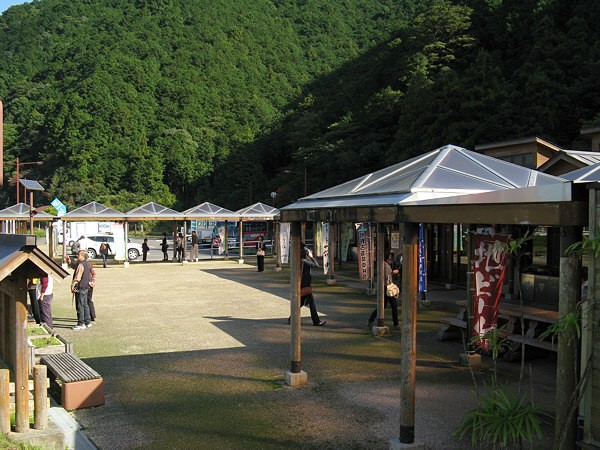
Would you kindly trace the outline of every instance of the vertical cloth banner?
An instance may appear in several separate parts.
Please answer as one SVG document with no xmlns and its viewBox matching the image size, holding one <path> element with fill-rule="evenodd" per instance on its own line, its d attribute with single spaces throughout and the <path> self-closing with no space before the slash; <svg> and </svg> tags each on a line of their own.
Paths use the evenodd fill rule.
<svg viewBox="0 0 600 450">
<path fill-rule="evenodd" d="M 316 226 L 316 230 L 314 238 L 314 257 L 318 257 L 322 256 L 322 250 L 323 236 L 322 223 L 317 221 Z"/>
<path fill-rule="evenodd" d="M 218 253 L 219 255 L 224 253 L 225 226 L 222 227 L 218 227 L 218 234 L 220 239 L 219 242 L 218 249 Z"/>
<path fill-rule="evenodd" d="M 358 246 L 359 275 L 361 280 L 365 281 L 370 279 L 370 228 L 368 223 L 357 223 L 356 225 Z"/>
<path fill-rule="evenodd" d="M 281 222 L 280 225 L 279 248 L 280 253 L 281 257 L 281 263 L 287 264 L 289 259 L 289 252 L 290 230 L 290 222 Z"/>
<path fill-rule="evenodd" d="M 421 222 L 419 225 L 418 252 L 418 293 L 425 293 L 427 290 L 426 278 L 427 274 L 425 258 L 425 245 L 423 235 L 423 225 Z"/>
<path fill-rule="evenodd" d="M 474 336 L 481 336 L 494 330 L 497 326 L 497 319 L 501 292 L 506 269 L 507 252 L 504 244 L 508 243 L 510 236 L 497 234 L 493 236 L 476 234 L 474 246 L 474 297 L 472 331 Z M 478 345 L 485 345 L 483 339 Z"/>
<path fill-rule="evenodd" d="M 329 231 L 330 223 L 322 223 L 322 246 L 323 266 L 324 274 L 329 274 L 329 263 L 330 265 L 329 256 Z"/>
<path fill-rule="evenodd" d="M 342 262 L 346 262 L 347 260 L 348 251 L 353 232 L 353 224 L 350 222 L 346 222 L 342 224 L 342 234 L 341 238 L 342 242 L 341 251 L 341 258 Z"/>
</svg>

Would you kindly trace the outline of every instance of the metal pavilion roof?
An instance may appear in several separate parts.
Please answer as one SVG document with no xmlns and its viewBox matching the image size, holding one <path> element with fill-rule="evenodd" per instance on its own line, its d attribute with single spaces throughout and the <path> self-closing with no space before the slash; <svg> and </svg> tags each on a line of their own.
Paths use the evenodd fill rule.
<svg viewBox="0 0 600 450">
<path fill-rule="evenodd" d="M 238 220 L 238 214 L 232 211 L 209 202 L 205 202 L 183 212 L 183 214 L 187 220 L 195 219 L 196 220 Z"/>
<path fill-rule="evenodd" d="M 0 210 L 0 220 L 29 220 L 30 216 L 30 206 L 24 203 L 19 203 L 10 207 Z M 33 220 L 44 221 L 50 221 L 55 219 L 55 217 L 42 211 L 35 214 L 34 213 Z"/>
<path fill-rule="evenodd" d="M 261 202 L 257 202 L 257 203 L 241 209 L 236 212 L 240 217 L 243 220 L 259 219 L 262 220 L 273 220 L 280 215 L 280 211 L 276 208 Z"/>
<path fill-rule="evenodd" d="M 297 209 L 306 209 L 356 207 L 374 207 L 399 205 L 437 198 L 552 184 L 564 181 L 559 178 L 452 145 L 447 145 L 430 152 L 303 198 L 297 202 L 282 208 L 282 212 Z"/>
<path fill-rule="evenodd" d="M 574 183 L 583 183 L 600 182 L 600 161 L 599 163 L 584 167 L 560 176 L 570 181 Z"/>
<path fill-rule="evenodd" d="M 154 202 L 149 202 L 139 207 L 127 212 L 125 215 L 128 220 L 184 220 L 185 218 L 184 214 Z"/>
<path fill-rule="evenodd" d="M 113 221 L 126 219 L 124 213 L 111 208 L 94 201 L 77 208 L 67 213 L 60 217 L 62 220 L 81 221 L 86 221 L 88 220 L 93 221 L 101 219 Z"/>
<path fill-rule="evenodd" d="M 572 150 L 561 150 L 548 160 L 540 166 L 538 168 L 539 171 L 546 172 L 550 172 L 552 167 L 562 162 L 565 162 L 576 167 L 584 167 L 600 163 L 600 152 Z"/>
</svg>

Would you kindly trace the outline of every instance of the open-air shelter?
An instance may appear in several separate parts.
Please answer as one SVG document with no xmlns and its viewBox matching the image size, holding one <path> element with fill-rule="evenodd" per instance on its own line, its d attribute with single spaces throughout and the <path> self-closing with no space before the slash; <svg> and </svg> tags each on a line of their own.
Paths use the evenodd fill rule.
<svg viewBox="0 0 600 450">
<path fill-rule="evenodd" d="M 126 222 L 126 217 L 125 213 L 119 211 L 94 201 L 77 208 L 61 216 L 60 218 L 63 222 L 63 256 L 67 254 L 66 248 L 67 244 L 66 233 L 66 223 L 70 221 L 98 221 L 121 222 Z M 124 245 L 126 250 L 127 236 L 126 227 L 124 227 Z"/>
<path fill-rule="evenodd" d="M 167 207 L 154 202 L 150 202 L 131 210 L 126 213 L 126 221 L 130 222 L 141 221 L 155 221 L 159 220 L 164 221 L 172 221 L 173 225 L 173 242 L 175 242 L 177 233 L 177 222 L 182 221 L 186 219 L 184 214 Z M 176 246 L 173 244 L 173 259 L 176 259 Z M 125 230 L 125 238 L 127 242 L 128 229 L 126 225 Z M 184 258 L 185 256 L 185 244 L 184 246 Z"/>
<path fill-rule="evenodd" d="M 226 237 L 224 241 L 225 257 L 227 260 L 228 256 L 228 245 L 227 232 L 228 222 L 238 220 L 238 215 L 230 210 L 209 202 L 205 202 L 186 210 L 182 214 L 184 215 L 186 220 L 200 220 L 225 221 Z M 212 241 L 211 243 L 211 250 L 212 248 Z"/>
<path fill-rule="evenodd" d="M 239 217 L 239 225 L 240 235 L 239 239 L 240 253 L 240 262 L 243 262 L 243 243 L 244 221 L 272 221 L 275 225 L 281 211 L 274 207 L 260 202 L 258 202 L 240 209 L 236 213 Z M 274 243 L 277 242 L 277 231 L 274 225 Z M 277 256 L 277 268 L 280 268 L 280 258 Z M 275 249 L 275 245 L 273 245 L 273 249 Z"/>
<path fill-rule="evenodd" d="M 527 226 L 544 225 L 561 227 L 561 250 L 581 238 L 581 227 L 588 224 L 588 201 L 582 190 L 563 179 L 542 173 L 451 145 L 436 150 L 306 197 L 281 209 L 281 221 L 291 222 L 290 260 L 291 264 L 291 370 L 285 374 L 289 385 L 306 383 L 306 374 L 301 370 L 300 349 L 300 244 L 302 222 L 369 222 L 377 224 L 377 303 L 378 315 L 377 328 L 385 330 L 383 319 L 384 295 L 383 264 L 386 226 L 398 225 L 403 236 L 402 317 L 402 404 L 399 439 L 401 444 L 411 444 L 414 440 L 416 349 L 416 314 L 418 291 L 417 270 L 418 225 L 422 223 L 443 224 L 463 224 L 469 228 L 475 224 L 490 225 Z M 573 307 L 573 292 L 561 290 L 561 314 Z M 573 284 L 573 271 L 563 269 L 563 258 L 561 258 L 561 280 Z M 567 392 L 573 392 L 570 385 L 560 387 Z M 569 353 L 568 347 L 562 347 L 563 353 Z"/>
</svg>

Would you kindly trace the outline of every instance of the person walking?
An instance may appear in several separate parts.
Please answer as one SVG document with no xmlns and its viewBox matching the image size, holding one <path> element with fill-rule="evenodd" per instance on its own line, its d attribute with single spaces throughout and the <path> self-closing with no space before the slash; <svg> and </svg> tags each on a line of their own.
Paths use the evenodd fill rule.
<svg viewBox="0 0 600 450">
<path fill-rule="evenodd" d="M 107 239 L 107 237 L 104 237 L 99 249 L 99 251 L 102 257 L 103 261 L 103 267 L 106 268 L 107 257 L 111 251 L 111 249 Z"/>
<path fill-rule="evenodd" d="M 387 294 L 387 288 L 384 287 L 384 309 L 386 305 L 390 305 L 392 311 L 393 329 L 401 329 L 398 319 L 398 314 L 397 297 L 389 296 Z M 384 269 L 384 274 L 385 286 L 386 286 L 392 283 L 392 275 L 398 274 L 398 270 L 392 270 L 389 261 L 391 261 L 391 256 L 389 252 L 385 256 L 383 265 Z M 366 327 L 371 328 L 377 315 L 377 308 L 375 308 L 367 321 Z"/>
<path fill-rule="evenodd" d="M 257 271 L 260 272 L 264 272 L 264 268 L 265 248 L 264 240 L 263 236 L 259 236 L 258 241 L 256 245 L 257 267 Z"/>
<path fill-rule="evenodd" d="M 145 238 L 142 245 L 143 261 L 144 262 L 148 261 L 147 260 L 147 255 L 150 249 L 148 245 L 148 240 L 149 239 Z"/>
<path fill-rule="evenodd" d="M 318 261 L 314 257 L 311 250 L 306 247 L 304 243 L 301 243 L 301 294 L 300 292 L 301 297 L 300 306 L 308 305 L 310 309 L 311 318 L 314 326 L 323 326 L 327 322 L 320 320 L 316 307 L 312 290 L 312 284 L 311 267 L 319 267 Z M 288 325 L 290 322 L 291 316 L 288 320 Z"/>
<path fill-rule="evenodd" d="M 178 262 L 182 263 L 183 259 L 183 253 L 184 239 L 182 234 L 181 232 L 177 234 L 176 241 L 176 251 Z"/>
<path fill-rule="evenodd" d="M 163 237 L 161 245 L 161 249 L 163 253 L 163 261 L 167 261 L 169 260 L 168 255 L 168 250 L 167 252 L 168 247 L 167 238 L 167 233 L 165 232 L 163 232 Z"/>
<path fill-rule="evenodd" d="M 190 261 L 198 261 L 199 257 L 198 249 L 199 245 L 199 240 L 196 231 L 192 231 L 191 240 L 191 242 Z"/>
<path fill-rule="evenodd" d="M 92 326 L 90 317 L 90 313 L 88 301 L 88 293 L 92 279 L 91 270 L 91 266 L 87 259 L 87 250 L 80 250 L 77 256 L 77 260 L 71 264 L 69 256 L 66 254 L 66 262 L 76 269 L 71 284 L 71 291 L 75 293 L 78 324 L 71 329 L 75 330 L 81 330 Z"/>
<path fill-rule="evenodd" d="M 39 279 L 41 287 L 40 302 L 40 310 L 41 322 L 46 324 L 50 329 L 53 329 L 53 319 L 52 315 L 51 306 L 53 298 L 53 278 L 47 275 Z"/>
</svg>

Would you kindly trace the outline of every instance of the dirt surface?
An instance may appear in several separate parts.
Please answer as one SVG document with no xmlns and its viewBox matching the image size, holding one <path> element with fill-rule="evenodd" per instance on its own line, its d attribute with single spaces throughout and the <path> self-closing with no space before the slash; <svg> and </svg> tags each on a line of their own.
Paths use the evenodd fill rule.
<svg viewBox="0 0 600 450">
<path fill-rule="evenodd" d="M 375 296 L 366 296 L 366 285 L 356 281 L 357 267 L 349 265 L 337 274 L 338 285 L 327 286 L 321 271 L 313 270 L 316 303 L 325 327 L 312 327 L 307 307 L 302 310 L 302 369 L 308 373 L 308 385 L 292 388 L 283 384 L 284 373 L 290 366 L 289 295 L 289 272 L 274 273 L 272 260 L 267 259 L 265 273 L 258 273 L 252 256 L 243 265 L 233 261 L 205 261 L 183 265 L 175 263 L 133 263 L 127 268 L 114 264 L 105 269 L 96 265 L 97 285 L 94 295 L 98 319 L 89 330 L 70 330 L 76 322 L 67 280 L 55 285 L 53 309 L 56 331 L 74 344 L 75 353 L 104 377 L 106 398 L 104 406 L 72 412 L 92 441 L 102 449 L 129 448 L 327 448 L 388 449 L 390 440 L 399 437 L 401 332 L 394 329 L 389 337 L 374 337 L 364 324 L 375 304 Z M 431 308 L 419 311 L 415 439 L 430 449 L 458 449 L 471 447 L 468 440 L 459 441 L 453 434 L 462 421 L 464 412 L 476 406 L 471 373 L 457 363 L 462 343 L 437 341 L 440 318 L 457 313 L 455 301 L 465 298 L 462 291 L 430 289 Z M 554 404 L 555 362 L 552 356 L 530 361 L 534 384 L 526 383 L 538 405 Z M 499 372 L 513 386 L 517 385 L 519 364 L 499 361 Z M 491 360 L 484 357 L 485 367 L 475 372 L 479 382 L 491 379 Z M 543 448 L 551 448 L 552 426 L 545 426 Z"/>
</svg>

